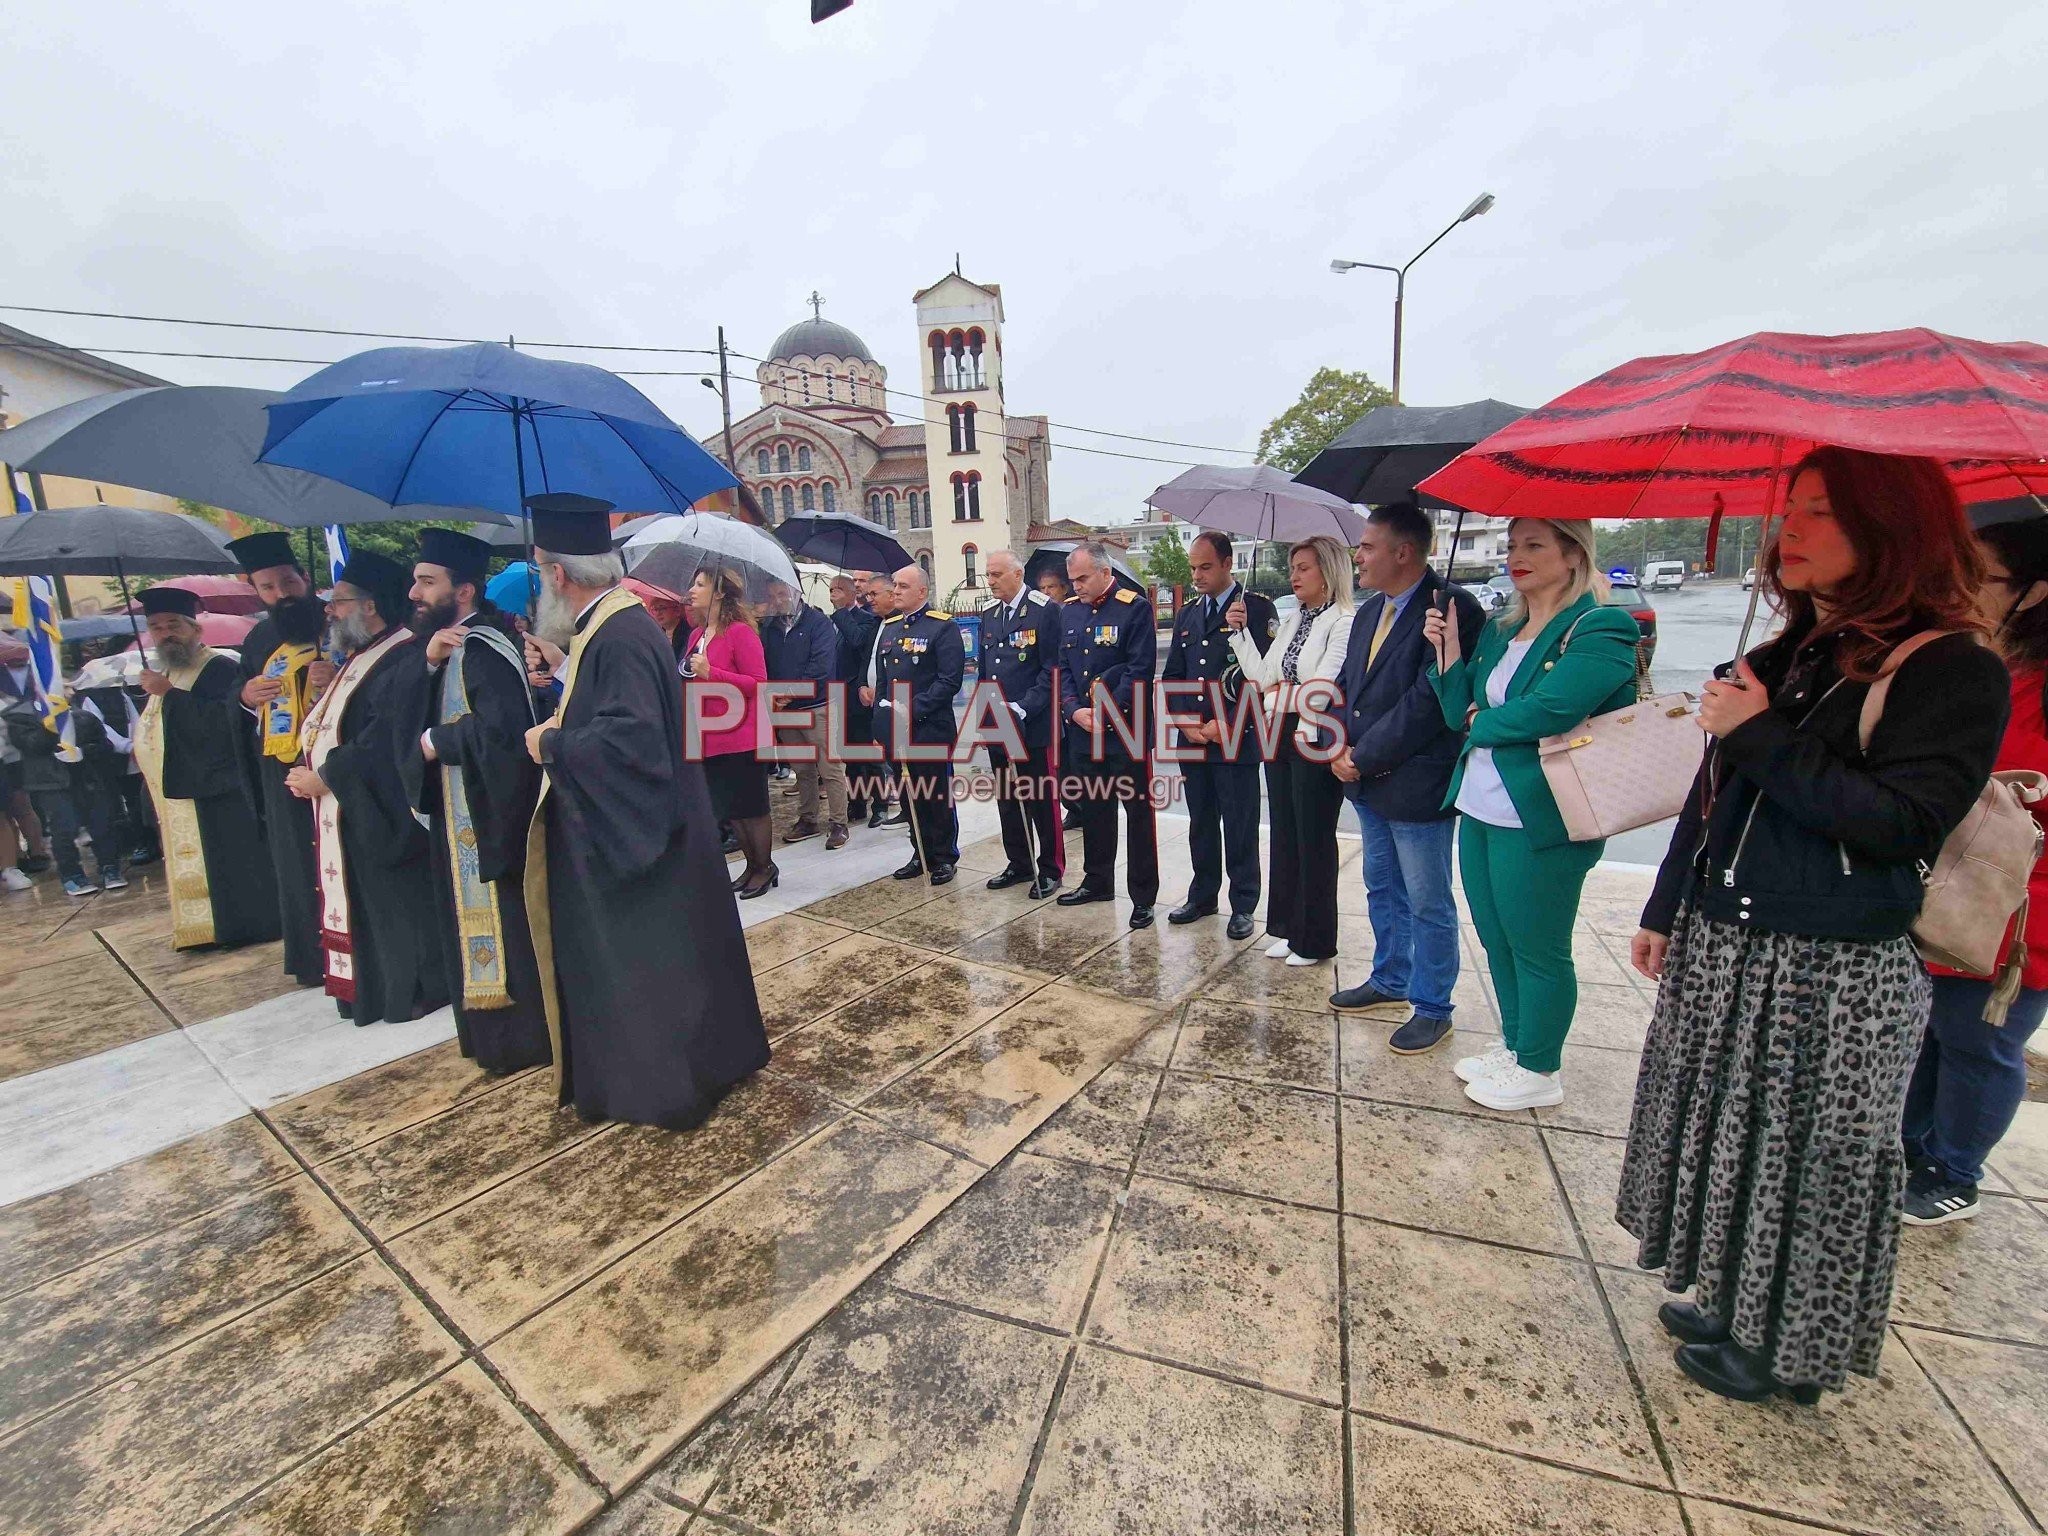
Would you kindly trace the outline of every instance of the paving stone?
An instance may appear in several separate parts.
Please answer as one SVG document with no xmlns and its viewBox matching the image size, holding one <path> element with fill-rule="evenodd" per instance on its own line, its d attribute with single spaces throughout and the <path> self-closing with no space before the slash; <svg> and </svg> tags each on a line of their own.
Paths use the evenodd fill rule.
<svg viewBox="0 0 2048 1536">
<path fill-rule="evenodd" d="M 1133 1065 L 1130 1055 L 1109 1066 L 1023 1143 L 1026 1150 L 1042 1155 L 1091 1163 L 1126 1171 L 1133 1158 L 1162 1073 L 1154 1067 Z"/>
<path fill-rule="evenodd" d="M 1138 1169 L 1250 1194 L 1334 1208 L 1337 1200 L 1336 1098 L 1306 1091 L 1167 1073 L 1140 1151 Z"/>
<path fill-rule="evenodd" d="M 2041 1431 L 2048 1418 L 2048 1351 L 1901 1327 L 1896 1335 L 1957 1409 L 1970 1430 L 2040 1523 L 2048 1518 L 2048 1439 Z"/>
<path fill-rule="evenodd" d="M 1343 1103 L 1344 1204 L 1348 1213 L 1578 1257 L 1578 1244 L 1536 1126 L 1497 1124 L 1471 1117 L 1346 1099 Z"/>
<path fill-rule="evenodd" d="M 2031 1343 L 2048 1343 L 2048 1299 L 2039 1282 L 2048 1271 L 2048 1224 L 2018 1199 L 1985 1195 L 1977 1217 L 1930 1228 L 1902 1227 L 1892 1320 Z"/>
<path fill-rule="evenodd" d="M 1330 1091 L 1336 1089 L 1335 1014 L 1320 1016 L 1305 1011 L 1199 1000 L 1188 1003 L 1173 1063 L 1179 1070 L 1210 1073 L 1252 1081 Z"/>
<path fill-rule="evenodd" d="M 1466 1536 L 1683 1536 L 1685 1528 L 1676 1497 L 1454 1442 L 1404 1428 L 1361 1420 L 1354 1425 L 1354 1494 L 1359 1536 L 1415 1536 L 1420 1533 Z"/>
</svg>

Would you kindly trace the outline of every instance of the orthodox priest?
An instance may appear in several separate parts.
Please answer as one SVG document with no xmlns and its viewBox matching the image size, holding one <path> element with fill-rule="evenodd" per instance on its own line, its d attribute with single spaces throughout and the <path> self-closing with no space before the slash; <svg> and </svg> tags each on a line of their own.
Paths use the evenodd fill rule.
<svg viewBox="0 0 2048 1536">
<path fill-rule="evenodd" d="M 770 1055 L 701 765 L 683 758 L 682 701 L 672 648 L 656 623 L 625 588 L 601 500 L 550 494 L 531 499 L 540 591 L 535 631 L 567 651 L 557 712 L 526 734 L 528 754 L 546 770 L 526 849 L 526 894 L 561 1096 L 586 1120 L 610 1118 L 683 1130 L 704 1120 L 725 1090 L 766 1063 Z"/>
<path fill-rule="evenodd" d="M 273 869 L 263 845 L 265 833 L 236 746 L 249 724 L 238 697 L 243 681 L 234 659 L 207 648 L 200 639 L 197 595 L 177 588 L 153 587 L 142 594 L 141 603 L 160 670 L 144 669 L 140 682 L 149 699 L 135 730 L 134 753 L 155 804 L 167 869 L 175 948 L 232 947 L 278 939 L 280 919 Z"/>
<path fill-rule="evenodd" d="M 410 575 L 402 565 L 372 551 L 356 551 L 344 566 L 328 602 L 329 621 L 346 659 L 331 684 L 308 711 L 302 733 L 305 760 L 285 776 L 289 791 L 313 804 L 326 987 L 342 1015 L 358 1024 L 415 1019 L 447 1002 L 448 988 L 436 943 L 439 927 L 427 840 L 404 790 L 399 763 L 399 745 L 414 738 L 426 684 L 424 655 L 408 625 Z"/>
<path fill-rule="evenodd" d="M 263 820 L 278 906 L 285 970 L 302 986 L 320 985 L 324 975 L 311 804 L 288 791 L 285 777 L 300 758 L 300 732 L 312 701 L 332 678 L 333 668 L 317 651 L 326 613 L 296 559 L 287 533 L 271 532 L 245 536 L 228 543 L 267 611 L 245 638 L 240 651 L 240 701 L 255 721 L 237 734 L 250 795 Z"/>
<path fill-rule="evenodd" d="M 550 1059 L 549 1035 L 525 908 L 523 881 L 527 836 L 541 775 L 525 751 L 524 734 L 536 721 L 520 647 L 501 612 L 482 595 L 491 548 L 465 533 L 429 527 L 422 531 L 411 591 L 414 631 L 423 638 L 428 677 L 423 728 L 405 752 L 409 796 L 428 829 L 440 924 L 440 948 L 461 1051 L 489 1072 L 502 1074 L 545 1063 Z"/>
</svg>

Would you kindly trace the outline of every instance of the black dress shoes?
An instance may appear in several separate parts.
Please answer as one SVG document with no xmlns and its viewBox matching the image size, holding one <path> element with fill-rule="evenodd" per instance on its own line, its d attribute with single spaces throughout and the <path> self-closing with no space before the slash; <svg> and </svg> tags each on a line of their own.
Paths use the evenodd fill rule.
<svg viewBox="0 0 2048 1536">
<path fill-rule="evenodd" d="M 1093 890 L 1084 885 L 1062 893 L 1056 899 L 1057 904 L 1063 906 L 1075 906 L 1095 902 L 1109 902 L 1115 900 L 1112 892 Z"/>
<path fill-rule="evenodd" d="M 908 824 L 909 816 L 906 808 L 899 803 L 892 811 L 884 817 L 881 826 L 894 826 Z"/>
<path fill-rule="evenodd" d="M 899 880 L 908 880 L 917 878 L 925 873 L 922 863 L 918 859 L 914 858 L 892 872 L 892 878 Z"/>
<path fill-rule="evenodd" d="M 985 882 L 989 890 L 1001 890 L 1032 881 L 1034 877 L 1030 872 L 1020 872 L 1013 869 L 1007 869 Z"/>
<path fill-rule="evenodd" d="M 934 865 L 930 873 L 929 881 L 932 886 L 941 886 L 951 883 L 956 875 L 956 866 L 951 863 Z"/>
<path fill-rule="evenodd" d="M 869 814 L 866 825 L 871 829 L 879 829 L 887 823 L 887 809 L 882 806 L 878 806 Z"/>
<path fill-rule="evenodd" d="M 1250 913 L 1232 913 L 1226 928 L 1226 938 L 1233 941 L 1249 938 L 1255 930 L 1255 922 Z"/>
<path fill-rule="evenodd" d="M 1686 1344 L 1716 1344 L 1730 1338 L 1728 1327 L 1700 1311 L 1695 1304 L 1687 1302 L 1668 1302 L 1660 1305 L 1657 1316 L 1667 1332 Z"/>
<path fill-rule="evenodd" d="M 1129 927 L 1134 930 L 1150 929 L 1154 922 L 1154 908 L 1150 905 L 1140 905 L 1134 907 L 1129 919 Z"/>
<path fill-rule="evenodd" d="M 1058 878 L 1049 876 L 1039 876 L 1033 883 L 1028 895 L 1031 900 L 1042 900 L 1053 895 L 1059 888 L 1061 883 Z"/>
<path fill-rule="evenodd" d="M 1213 904 L 1204 904 L 1186 903 L 1168 912 L 1168 923 L 1175 925 L 1184 925 L 1208 917 L 1216 915 L 1217 909 Z"/>
<path fill-rule="evenodd" d="M 1773 1379 L 1762 1356 L 1750 1353 L 1731 1339 L 1712 1344 L 1683 1344 L 1676 1350 L 1676 1362 L 1683 1373 L 1697 1384 L 1721 1396 L 1740 1402 L 1759 1402 L 1782 1393 L 1805 1407 L 1819 1403 L 1822 1389 L 1816 1384 L 1788 1385 Z"/>
</svg>

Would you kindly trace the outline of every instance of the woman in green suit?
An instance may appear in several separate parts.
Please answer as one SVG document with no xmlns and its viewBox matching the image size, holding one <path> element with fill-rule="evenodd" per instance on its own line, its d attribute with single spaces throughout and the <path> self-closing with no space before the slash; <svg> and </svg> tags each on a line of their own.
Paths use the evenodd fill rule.
<svg viewBox="0 0 2048 1536">
<path fill-rule="evenodd" d="M 1604 849 L 1604 841 L 1571 843 L 1539 764 L 1538 742 L 1634 700 L 1639 628 L 1629 611 L 1601 606 L 1606 582 L 1597 572 L 1592 522 L 1516 519 L 1509 530 L 1509 571 L 1517 596 L 1482 632 L 1474 658 L 1460 656 L 1458 630 L 1434 610 L 1425 617 L 1425 636 L 1437 655 L 1431 678 L 1448 724 L 1468 733 L 1445 803 L 1462 813 L 1458 844 L 1461 883 L 1488 960 L 1502 1021 L 1503 1040 L 1488 1052 L 1455 1063 L 1470 1100 L 1498 1111 L 1548 1106 L 1562 1102 L 1561 1050 L 1578 1001 L 1572 935 L 1584 880 Z"/>
</svg>

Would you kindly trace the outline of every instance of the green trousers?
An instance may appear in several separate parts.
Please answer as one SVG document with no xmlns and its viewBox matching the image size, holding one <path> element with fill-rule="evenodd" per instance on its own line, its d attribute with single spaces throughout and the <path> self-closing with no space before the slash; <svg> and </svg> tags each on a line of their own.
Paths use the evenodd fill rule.
<svg viewBox="0 0 2048 1536">
<path fill-rule="evenodd" d="M 1460 818 L 1459 862 L 1462 887 L 1488 961 L 1506 1042 L 1524 1069 L 1547 1074 L 1559 1070 L 1562 1048 L 1577 1006 L 1577 982 L 1573 954 L 1573 932 L 1585 879 L 1604 851 L 1604 842 L 1572 843 L 1539 851 L 1533 848 L 1524 829 L 1493 826 L 1467 815 Z"/>
</svg>

